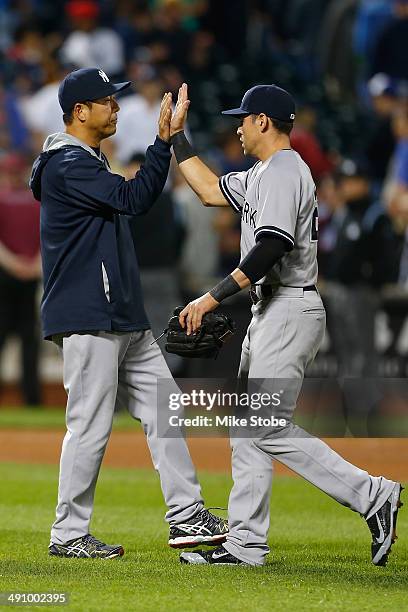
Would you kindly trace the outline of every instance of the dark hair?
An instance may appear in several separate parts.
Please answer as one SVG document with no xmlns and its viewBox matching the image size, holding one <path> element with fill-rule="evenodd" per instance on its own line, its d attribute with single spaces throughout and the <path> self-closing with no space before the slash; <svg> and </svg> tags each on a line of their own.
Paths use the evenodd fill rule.
<svg viewBox="0 0 408 612">
<path fill-rule="evenodd" d="M 73 109 L 67 113 L 63 113 L 63 121 L 65 125 L 71 125 L 73 122 Z M 92 102 L 90 101 L 85 101 L 80 103 L 84 104 L 90 108 L 92 107 Z"/>
<path fill-rule="evenodd" d="M 289 136 L 292 130 L 293 126 L 293 121 L 290 122 L 282 121 L 275 119 L 271 118 L 271 121 L 273 126 L 277 131 Z"/>
<path fill-rule="evenodd" d="M 289 136 L 292 130 L 293 126 L 293 121 L 288 122 L 275 119 L 271 117 L 268 117 L 271 121 L 274 128 L 279 132 L 285 134 Z M 253 123 L 255 122 L 256 118 L 257 115 L 253 114 L 252 115 L 252 119 Z"/>
</svg>

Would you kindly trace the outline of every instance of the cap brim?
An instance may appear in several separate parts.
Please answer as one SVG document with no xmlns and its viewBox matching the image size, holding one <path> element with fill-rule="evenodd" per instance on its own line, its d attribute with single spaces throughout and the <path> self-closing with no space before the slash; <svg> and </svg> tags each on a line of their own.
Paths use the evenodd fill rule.
<svg viewBox="0 0 408 612">
<path fill-rule="evenodd" d="M 250 113 L 240 108 L 234 108 L 236 109 L 225 110 L 227 111 L 222 111 L 222 114 L 231 116 L 236 117 L 240 117 L 249 115 Z"/>
<path fill-rule="evenodd" d="M 125 89 L 131 85 L 131 83 L 132 82 L 129 81 L 125 82 L 113 84 L 112 85 L 114 89 L 113 93 L 115 93 L 121 91 Z"/>
<path fill-rule="evenodd" d="M 102 97 L 114 95 L 120 91 L 125 89 L 131 85 L 130 81 L 119 83 L 108 83 L 98 91 L 96 91 L 93 97 L 87 99 L 91 101 L 97 100 Z"/>
</svg>

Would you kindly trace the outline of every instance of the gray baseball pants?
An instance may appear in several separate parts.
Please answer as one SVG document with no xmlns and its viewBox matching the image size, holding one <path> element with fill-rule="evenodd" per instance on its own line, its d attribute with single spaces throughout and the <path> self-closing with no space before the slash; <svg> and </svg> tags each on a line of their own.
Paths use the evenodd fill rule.
<svg viewBox="0 0 408 612">
<path fill-rule="evenodd" d="M 225 547 L 234 556 L 252 565 L 262 565 L 269 550 L 267 543 L 273 459 L 276 459 L 329 495 L 340 503 L 365 516 L 370 516 L 382 505 L 390 494 L 395 483 L 382 477 L 374 477 L 346 461 L 321 440 L 312 436 L 294 424 L 290 423 L 275 434 L 253 438 L 231 438 L 233 487 L 230 495 L 228 512 L 230 530 Z M 259 301 L 252 309 L 253 316 L 243 343 L 239 375 L 240 379 L 264 379 L 261 389 L 266 389 L 269 383 L 272 392 L 276 390 L 276 379 L 293 381 L 298 390 L 291 405 L 285 407 L 291 417 L 296 407 L 296 401 L 306 367 L 312 362 L 323 339 L 325 327 L 325 312 L 319 293 L 286 287 L 277 290 L 272 299 Z"/>
<path fill-rule="evenodd" d="M 151 345 L 153 334 L 150 330 L 129 333 L 97 332 L 76 333 L 59 338 L 59 343 L 62 347 L 64 363 L 64 385 L 68 395 L 66 414 L 67 430 L 62 447 L 56 519 L 51 529 L 51 543 L 63 543 L 88 533 L 93 509 L 94 494 L 99 471 L 111 430 L 116 401 L 128 409 L 132 417 L 141 421 L 147 440 L 154 466 L 159 475 L 164 499 L 168 509 L 166 520 L 173 525 L 189 519 L 202 509 L 203 503 L 200 488 L 185 440 L 181 437 L 157 438 L 157 387 L 157 378 L 172 378 L 163 356 L 157 344 Z M 175 392 L 180 391 L 174 382 Z"/>
</svg>

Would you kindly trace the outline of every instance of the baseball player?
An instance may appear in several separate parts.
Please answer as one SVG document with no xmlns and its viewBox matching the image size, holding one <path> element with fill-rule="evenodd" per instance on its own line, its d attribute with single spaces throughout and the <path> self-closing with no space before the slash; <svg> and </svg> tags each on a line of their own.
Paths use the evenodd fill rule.
<svg viewBox="0 0 408 612">
<path fill-rule="evenodd" d="M 171 115 L 171 95 L 163 96 L 158 124 L 158 138 L 147 150 L 145 163 L 133 178 L 128 181 L 110 171 L 108 160 L 100 150 L 100 142 L 115 133 L 119 107 L 114 95 L 129 86 L 130 82 L 114 84 L 102 70 L 90 68 L 71 72 L 60 85 L 59 95 L 66 131 L 48 136 L 42 153 L 34 163 L 30 185 L 36 198 L 41 201 L 41 246 L 44 280 L 44 292 L 41 309 L 44 337 L 61 345 L 64 362 L 64 383 L 68 396 L 66 416 L 67 429 L 62 448 L 56 519 L 52 527 L 49 554 L 60 557 L 88 557 L 115 558 L 124 554 L 122 545 L 107 545 L 89 533 L 96 481 L 112 425 L 115 403 L 123 405 L 143 425 L 154 465 L 159 474 L 163 493 L 168 509 L 166 518 L 170 525 L 169 545 L 176 547 L 204 542 L 216 543 L 225 539 L 228 524 L 204 509 L 199 485 L 185 441 L 182 437 L 167 439 L 157 437 L 157 378 L 171 379 L 170 371 L 153 338 L 143 305 L 138 267 L 130 225 L 131 219 L 148 211 L 163 189 L 170 164 L 169 124 Z"/>
<path fill-rule="evenodd" d="M 245 152 L 259 159 L 248 171 L 228 173 L 219 179 L 195 154 L 184 134 L 183 127 L 189 104 L 187 86 L 183 83 L 171 122 L 171 140 L 182 174 L 206 206 L 231 206 L 241 217 L 241 260 L 238 267 L 209 292 L 188 304 L 180 314 L 180 322 L 190 334 L 199 328 L 203 314 L 213 310 L 226 298 L 251 285 L 254 292 L 252 319 L 243 343 L 239 375 L 240 379 L 287 380 L 297 389 L 285 410 L 292 417 L 305 370 L 314 358 L 322 341 L 325 328 L 325 310 L 315 285 L 317 278 L 318 209 L 315 186 L 308 167 L 297 153 L 291 149 L 289 136 L 295 117 L 295 102 L 288 92 L 274 85 L 258 85 L 246 92 L 239 107 L 223 113 L 241 119 L 237 132 Z M 212 551 L 183 552 L 180 561 L 192 564 L 234 564 L 262 565 L 268 552 L 269 504 L 272 476 L 272 459 L 277 459 L 342 504 L 361 514 L 372 532 L 372 562 L 377 565 L 385 565 L 395 534 L 395 527 L 402 485 L 382 477 L 375 477 L 347 462 L 323 442 L 295 426 L 289 418 L 285 427 L 253 439 L 238 437 L 232 439 L 232 469 L 234 482 L 229 501 L 229 532 L 226 543 Z"/>
</svg>

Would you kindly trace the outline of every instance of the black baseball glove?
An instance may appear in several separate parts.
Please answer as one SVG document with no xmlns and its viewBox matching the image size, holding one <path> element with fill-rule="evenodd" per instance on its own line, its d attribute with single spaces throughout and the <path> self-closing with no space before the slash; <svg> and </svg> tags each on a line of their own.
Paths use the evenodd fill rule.
<svg viewBox="0 0 408 612">
<path fill-rule="evenodd" d="M 182 328 L 179 322 L 179 315 L 184 307 L 177 307 L 170 319 L 168 324 L 165 348 L 167 352 L 190 358 L 216 358 L 225 341 L 235 332 L 235 324 L 233 320 L 226 315 L 220 313 L 212 312 L 207 313 L 203 316 L 200 328 L 194 333 L 187 335 L 186 330 Z"/>
</svg>

